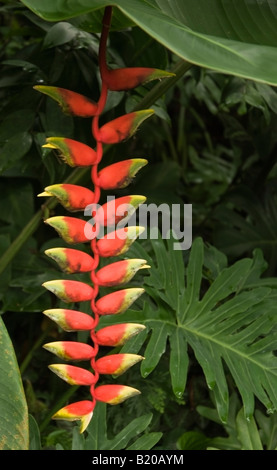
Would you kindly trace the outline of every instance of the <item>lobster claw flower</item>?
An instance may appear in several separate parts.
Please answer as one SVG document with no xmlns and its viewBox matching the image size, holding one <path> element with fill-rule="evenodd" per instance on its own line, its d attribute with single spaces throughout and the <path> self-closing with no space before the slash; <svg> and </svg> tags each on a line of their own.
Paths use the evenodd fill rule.
<svg viewBox="0 0 277 470">
<path fill-rule="evenodd" d="M 60 419 L 70 421 L 81 421 L 80 433 L 83 433 L 86 429 L 93 415 L 94 405 L 93 401 L 86 400 L 73 403 L 66 406 L 61 409 L 52 416 L 52 419 Z"/>
<path fill-rule="evenodd" d="M 47 95 L 53 99 L 58 102 L 61 107 L 63 112 L 66 114 L 82 117 L 91 117 L 96 116 L 98 105 L 90 99 L 80 94 L 63 88 L 51 86 L 37 85 L 33 88 L 40 92 Z"/>
<path fill-rule="evenodd" d="M 137 159 L 130 159 L 115 163 L 108 166 L 104 168 L 99 172 L 98 177 L 98 183 L 101 188 L 105 190 L 115 189 L 119 189 L 127 187 L 133 179 L 138 171 L 149 162 L 144 159 L 135 158 Z"/>
<path fill-rule="evenodd" d="M 113 292 L 102 297 L 96 302 L 96 308 L 99 315 L 106 315 L 123 313 L 125 311 L 144 293 L 144 288 L 129 288 Z"/>
<path fill-rule="evenodd" d="M 127 260 L 122 260 L 105 266 L 99 270 L 96 274 L 97 281 L 100 286 L 111 286 L 120 285 L 129 282 L 133 277 L 139 269 L 151 268 L 146 264 L 146 260 L 138 259 L 129 259 Z"/>
<path fill-rule="evenodd" d="M 48 148 L 58 150 L 60 158 L 71 167 L 86 167 L 95 164 L 97 156 L 96 153 L 92 148 L 85 144 L 72 139 L 61 137 L 50 137 L 46 139 L 47 143 L 43 145 L 44 148 Z"/>
<path fill-rule="evenodd" d="M 87 344 L 73 341 L 56 341 L 54 342 L 48 343 L 43 346 L 45 349 L 54 354 L 62 359 L 67 360 L 74 360 L 78 361 L 89 360 L 93 357 L 94 350 L 93 347 Z"/>
<path fill-rule="evenodd" d="M 55 196 L 63 206 L 63 207 L 69 211 L 80 211 L 84 210 L 86 206 L 93 203 L 94 199 L 94 193 L 87 188 L 80 186 L 72 184 L 57 184 L 50 186 L 46 187 L 44 192 L 37 196 Z"/>
<path fill-rule="evenodd" d="M 112 347 L 124 345 L 129 339 L 140 332 L 146 328 L 143 324 L 129 323 L 123 323 L 121 324 L 117 324 L 105 327 L 101 329 L 96 332 L 96 338 L 99 345 Z"/>
<path fill-rule="evenodd" d="M 113 226 L 124 220 L 124 224 L 130 218 L 138 207 L 146 201 L 146 197 L 137 195 L 129 196 L 130 195 L 114 199 L 113 199 L 102 205 L 98 210 L 100 218 L 99 222 L 106 226 L 112 225 Z M 98 212 L 96 215 L 96 219 L 97 221 Z"/>
<path fill-rule="evenodd" d="M 139 85 L 144 84 L 153 80 L 158 79 L 166 78 L 174 76 L 175 74 L 166 71 L 153 68 L 135 67 L 130 68 L 108 69 L 107 68 L 103 69 L 102 78 L 105 82 L 109 90 L 114 91 L 121 91 L 133 89 Z"/>
<path fill-rule="evenodd" d="M 121 385 L 113 384 L 115 385 L 102 385 L 95 388 L 94 393 L 94 397 L 99 401 L 107 403 L 112 405 L 116 405 L 121 403 L 127 399 L 136 395 L 140 394 L 140 391 L 132 387 Z"/>
<path fill-rule="evenodd" d="M 134 134 L 141 123 L 146 119 L 153 115 L 154 111 L 155 110 L 150 109 L 146 110 L 141 110 L 126 114 L 115 119 L 109 122 L 102 126 L 99 130 L 99 141 L 105 144 L 113 144 L 121 142 L 128 139 Z"/>
<path fill-rule="evenodd" d="M 79 281 L 67 280 L 50 280 L 52 281 L 47 281 L 42 284 L 43 286 L 54 294 L 64 302 L 78 302 L 91 300 L 93 296 L 94 292 L 93 288 L 87 284 Z"/>
<path fill-rule="evenodd" d="M 68 248 L 58 247 L 45 250 L 45 254 L 49 257 L 56 261 L 59 266 L 64 272 L 69 273 L 75 273 L 88 272 L 92 271 L 93 267 L 94 259 L 88 254 L 82 251 L 74 249 Z"/>
<path fill-rule="evenodd" d="M 113 354 L 111 355 L 105 356 L 97 360 L 95 364 L 95 370 L 100 374 L 112 374 L 118 376 L 122 374 L 128 369 L 137 363 L 144 359 L 144 357 L 139 355 L 133 354 Z"/>
<path fill-rule="evenodd" d="M 89 315 L 85 313 L 74 310 L 66 309 L 48 309 L 43 312 L 46 316 L 59 325 L 63 330 L 68 332 L 77 331 L 90 331 L 94 326 L 94 322 L 93 318 Z"/>
<path fill-rule="evenodd" d="M 91 242 L 92 255 L 77 249 L 60 247 L 47 249 L 44 253 L 58 263 L 62 271 L 69 273 L 90 273 L 91 282 L 81 282 L 77 280 L 61 279 L 44 282 L 43 286 L 64 302 L 75 303 L 90 301 L 92 316 L 75 310 L 61 308 L 45 310 L 43 313 L 66 331 L 89 331 L 93 346 L 77 341 L 56 341 L 45 344 L 44 348 L 65 361 L 82 361 L 89 360 L 91 370 L 67 364 L 50 364 L 49 369 L 70 385 L 90 387 L 91 401 L 85 400 L 65 406 L 54 414 L 53 419 L 81 420 L 81 433 L 86 429 L 91 419 L 97 401 L 115 405 L 141 392 L 137 389 L 124 385 L 97 385 L 101 374 L 120 375 L 144 358 L 139 354 L 119 353 L 98 357 L 99 346 L 121 346 L 130 338 L 146 328 L 138 323 L 122 323 L 98 329 L 101 316 L 124 313 L 144 292 L 144 288 L 126 288 L 98 297 L 99 287 L 117 286 L 129 282 L 139 269 L 150 268 L 144 259 L 131 259 L 114 262 L 100 269 L 100 259 L 124 254 L 145 228 L 138 226 L 127 226 L 126 222 L 140 205 L 147 199 L 143 196 L 133 195 L 114 198 L 101 206 L 97 202 L 101 200 L 101 190 L 125 188 L 140 169 L 147 164 L 147 160 L 133 158 L 107 166 L 100 171 L 98 170 L 103 154 L 103 144 L 117 144 L 133 136 L 142 122 L 154 113 L 153 109 L 136 111 L 121 116 L 99 127 L 99 119 L 106 105 L 108 91 L 128 90 L 152 80 L 164 78 L 175 75 L 158 69 L 137 67 L 109 70 L 106 63 L 106 46 L 113 8 L 109 5 L 105 10 L 99 50 L 99 62 L 102 86 L 98 103 L 80 94 L 60 87 L 39 85 L 33 88 L 57 101 L 65 113 L 75 116 L 86 117 L 93 117 L 91 129 L 96 146 L 95 150 L 88 145 L 66 137 L 48 137 L 43 147 L 55 150 L 70 167 L 91 167 L 91 177 L 95 191 L 73 184 L 54 184 L 49 186 L 38 196 L 45 197 L 54 196 L 66 210 L 73 212 L 86 210 L 84 215 L 92 216 L 89 222 L 80 218 L 61 216 L 50 217 L 44 221 L 56 230 L 66 243 L 72 244 Z"/>
<path fill-rule="evenodd" d="M 45 220 L 44 222 L 49 225 L 53 227 L 59 234 L 63 239 L 65 241 L 70 244 L 85 243 L 89 241 L 85 233 L 85 227 L 87 222 L 81 219 L 73 217 L 63 216 L 55 216 Z"/>
<path fill-rule="evenodd" d="M 132 227 L 125 227 L 109 233 L 97 241 L 97 250 L 98 254 L 102 257 L 107 257 L 118 256 L 125 253 L 138 236 L 146 229 L 143 227 L 130 226 Z"/>
<path fill-rule="evenodd" d="M 91 385 L 95 383 L 95 378 L 93 374 L 89 371 L 83 368 L 75 366 L 64 364 L 53 364 L 48 366 L 50 370 L 60 377 L 62 379 L 71 385 L 82 385 L 86 386 Z"/>
</svg>

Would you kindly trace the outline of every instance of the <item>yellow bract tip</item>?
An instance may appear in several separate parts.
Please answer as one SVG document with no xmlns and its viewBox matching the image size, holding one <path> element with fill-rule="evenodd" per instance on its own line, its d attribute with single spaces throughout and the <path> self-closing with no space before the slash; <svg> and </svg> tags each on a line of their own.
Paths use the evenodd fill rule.
<svg viewBox="0 0 277 470">
<path fill-rule="evenodd" d="M 38 194 L 37 197 L 51 197 L 52 195 L 48 192 L 44 191 L 44 192 Z"/>
<path fill-rule="evenodd" d="M 54 145 L 50 143 L 48 143 L 41 146 L 44 148 L 48 148 L 54 149 L 58 148 Z"/>
</svg>

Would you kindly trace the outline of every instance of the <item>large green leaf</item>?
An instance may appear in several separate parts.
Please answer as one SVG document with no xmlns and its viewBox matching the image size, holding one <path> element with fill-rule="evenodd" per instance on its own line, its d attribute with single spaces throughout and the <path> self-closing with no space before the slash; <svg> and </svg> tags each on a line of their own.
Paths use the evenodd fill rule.
<svg viewBox="0 0 277 470">
<path fill-rule="evenodd" d="M 258 410 L 255 411 L 255 415 L 249 419 L 245 418 L 238 395 L 232 394 L 230 402 L 230 409 L 228 423 L 224 424 L 225 432 L 227 437 L 220 436 L 208 439 L 207 445 L 209 449 L 234 450 L 276 450 L 276 433 L 277 413 L 267 415 Z M 203 406 L 198 406 L 197 410 L 201 416 L 211 421 L 219 424 L 219 422 L 216 410 Z M 185 438 L 188 433 L 186 433 L 179 439 L 180 448 L 183 449 L 182 444 L 186 442 Z"/>
<path fill-rule="evenodd" d="M 256 423 L 253 417 L 248 420 L 246 420 L 242 410 L 240 410 L 237 417 L 238 437 L 241 442 L 242 446 L 242 450 L 263 450 L 263 447 L 260 438 Z"/>
<path fill-rule="evenodd" d="M 0 318 L 0 354 L 1 358 L 0 365 L 0 450 L 27 450 L 29 445 L 28 418 L 27 406 L 17 362 L 12 344 L 8 333 L 1 317 Z"/>
<path fill-rule="evenodd" d="M 206 248 L 209 256 L 205 256 L 203 240 L 199 238 L 194 241 L 184 275 L 183 269 L 176 269 L 182 259 L 183 253 L 173 250 L 173 240 L 151 240 L 154 246 L 157 263 L 136 243 L 131 249 L 130 256 L 143 256 L 151 266 L 150 276 L 145 278 L 145 289 L 149 296 L 142 311 L 129 310 L 111 321 L 131 321 L 144 323 L 151 333 L 144 353 L 145 359 L 141 365 L 142 375 L 146 377 L 152 372 L 167 349 L 167 340 L 170 339 L 170 371 L 173 391 L 179 398 L 185 389 L 189 366 L 188 345 L 193 349 L 196 359 L 202 368 L 209 388 L 213 391 L 219 414 L 223 422 L 227 420 L 229 405 L 229 393 L 227 376 L 231 375 L 243 400 L 245 416 L 250 418 L 254 410 L 254 398 L 256 397 L 271 411 L 277 408 L 277 361 L 274 351 L 276 347 L 276 334 L 274 330 L 277 312 L 276 303 L 277 294 L 274 283 L 259 278 L 266 266 L 260 250 L 256 250 L 253 259 L 249 258 L 242 259 L 227 268 L 222 261 L 222 254 L 213 249 Z M 130 343 L 129 351 L 137 352 L 141 342 Z M 160 284 L 156 283 L 157 272 L 160 272 Z M 101 324 L 106 324 L 111 320 L 103 319 Z M 172 297 L 172 290 L 176 298 L 174 303 Z M 213 265 L 211 261 L 211 253 L 214 258 Z"/>
<path fill-rule="evenodd" d="M 277 85 L 277 51 L 276 47 L 277 25 L 277 7 L 271 0 L 241 0 L 237 1 L 213 0 L 206 1 L 158 0 L 150 3 L 143 0 L 120 0 L 116 2 L 110 2 L 106 0 L 77 0 L 69 4 L 61 0 L 49 0 L 45 3 L 38 0 L 22 0 L 23 3 L 38 15 L 49 21 L 59 21 L 93 12 L 110 4 L 115 6 L 134 23 L 167 48 L 182 58 L 197 65 L 275 85 Z"/>
<path fill-rule="evenodd" d="M 190 29 L 202 33 L 249 43 L 276 46 L 277 42 L 277 31 L 276 27 L 277 15 L 277 4 L 273 1 L 264 0 L 260 1 L 238 0 L 196 0 L 163 0 L 156 0 L 156 2 L 163 12 L 187 25 Z"/>
<path fill-rule="evenodd" d="M 107 434 L 106 411 L 106 405 L 102 403 L 97 403 L 93 417 L 87 430 L 88 431 L 88 435 L 83 444 L 83 448 L 86 450 L 120 450 L 124 449 L 131 450 L 146 450 L 150 449 L 159 441 L 163 434 L 158 432 L 145 434 L 138 438 L 137 436 L 147 429 L 152 419 L 152 415 L 150 414 L 144 415 L 133 420 L 122 429 L 116 436 L 111 439 L 108 439 Z"/>
</svg>

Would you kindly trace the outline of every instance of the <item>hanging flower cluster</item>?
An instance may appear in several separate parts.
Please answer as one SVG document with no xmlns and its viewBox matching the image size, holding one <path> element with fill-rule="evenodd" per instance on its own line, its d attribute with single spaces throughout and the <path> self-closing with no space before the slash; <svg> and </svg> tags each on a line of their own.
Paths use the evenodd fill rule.
<svg viewBox="0 0 277 470">
<path fill-rule="evenodd" d="M 46 187 L 41 196 L 55 196 L 69 212 L 82 211 L 89 206 L 94 223 L 90 227 L 92 236 L 88 237 L 87 222 L 82 219 L 66 216 L 54 216 L 44 221 L 54 228 L 69 245 L 90 242 L 92 255 L 72 248 L 54 248 L 46 250 L 46 254 L 57 262 L 61 269 L 68 274 L 90 272 L 91 284 L 73 280 L 56 280 L 45 282 L 43 286 L 65 302 L 91 302 L 92 316 L 82 312 L 68 309 L 51 309 L 43 312 L 66 331 L 89 330 L 93 345 L 72 341 L 59 341 L 46 344 L 45 348 L 64 360 L 77 361 L 90 361 L 92 372 L 81 367 L 64 364 L 54 364 L 49 366 L 52 371 L 71 385 L 85 385 L 90 387 L 90 399 L 70 404 L 64 407 L 53 416 L 54 419 L 81 420 L 80 432 L 84 431 L 90 422 L 96 402 L 99 401 L 111 404 L 117 404 L 139 393 L 137 389 L 128 386 L 115 384 L 97 385 L 101 374 L 119 375 L 144 358 L 140 355 L 132 354 L 112 354 L 98 358 L 99 345 L 113 347 L 121 345 L 144 328 L 142 324 L 130 323 L 117 324 L 97 330 L 100 316 L 118 314 L 124 312 L 145 291 L 141 288 L 131 288 L 121 289 L 98 298 L 99 287 L 120 286 L 128 282 L 140 268 L 148 268 L 145 260 L 138 259 L 120 260 L 98 270 L 100 258 L 114 257 L 125 253 L 142 231 L 142 227 L 132 226 L 119 228 L 98 238 L 100 222 L 106 228 L 119 222 L 136 209 L 146 199 L 142 196 L 124 196 L 99 207 L 98 203 L 102 190 L 125 188 L 147 161 L 139 158 L 122 161 L 108 166 L 99 171 L 98 166 L 103 157 L 103 144 L 116 144 L 132 136 L 143 121 L 153 114 L 153 110 L 144 110 L 130 113 L 99 126 L 99 118 L 105 107 L 108 91 L 128 90 L 148 81 L 170 76 L 170 73 L 156 69 L 136 67 L 132 68 L 109 69 L 106 63 L 106 47 L 113 7 L 107 7 L 105 11 L 99 49 L 99 64 L 102 83 L 100 96 L 97 104 L 83 95 L 58 87 L 40 85 L 33 87 L 57 101 L 64 112 L 76 116 L 92 119 L 92 134 L 96 143 L 95 149 L 77 141 L 64 137 L 49 137 L 44 147 L 58 150 L 63 160 L 72 167 L 91 167 L 91 175 L 93 190 L 73 184 L 56 184 Z"/>
</svg>

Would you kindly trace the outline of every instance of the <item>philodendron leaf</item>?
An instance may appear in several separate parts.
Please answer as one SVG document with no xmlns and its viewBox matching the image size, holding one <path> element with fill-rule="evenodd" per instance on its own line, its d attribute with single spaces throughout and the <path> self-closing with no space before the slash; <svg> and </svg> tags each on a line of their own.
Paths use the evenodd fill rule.
<svg viewBox="0 0 277 470">
<path fill-rule="evenodd" d="M 148 375 L 154 370 L 169 344 L 170 350 L 169 366 L 173 391 L 179 399 L 185 390 L 189 364 L 188 345 L 193 349 L 195 357 L 202 369 L 209 387 L 213 392 L 220 418 L 225 422 L 228 416 L 229 404 L 229 393 L 227 375 L 231 374 L 243 401 L 245 417 L 250 420 L 254 410 L 254 400 L 256 396 L 270 412 L 277 408 L 277 359 L 274 353 L 276 346 L 276 333 L 274 329 L 277 311 L 276 304 L 277 297 L 276 284 L 270 279 L 259 278 L 267 265 L 261 260 L 261 252 L 255 253 L 253 259 L 249 258 L 242 259 L 228 267 L 223 263 L 218 264 L 208 282 L 206 277 L 207 267 L 211 266 L 210 255 L 219 257 L 214 249 L 207 247 L 204 253 L 204 244 L 201 238 L 197 238 L 193 243 L 183 279 L 183 267 L 180 271 L 178 282 L 178 302 L 173 307 L 171 295 L 172 279 L 164 273 L 164 265 L 169 253 L 177 260 L 168 262 L 168 273 L 173 265 L 178 266 L 183 256 L 182 252 L 169 250 L 167 240 L 153 240 L 157 262 L 157 266 L 140 245 L 138 251 L 149 265 L 154 265 L 153 273 L 144 278 L 145 289 L 149 296 L 142 311 L 130 310 L 116 317 L 113 322 L 138 322 L 144 324 L 151 333 L 144 337 L 148 342 L 144 352 L 145 358 L 141 365 L 142 376 Z M 159 263 L 162 263 L 162 282 L 155 286 L 156 272 L 159 268 Z M 132 247 L 130 256 L 136 255 L 137 247 Z M 102 324 L 108 324 L 111 319 L 105 318 Z M 128 352 L 133 352 L 131 347 Z"/>
<path fill-rule="evenodd" d="M 242 446 L 242 450 L 263 450 L 263 445 L 262 445 L 258 429 L 254 418 L 253 417 L 246 419 L 243 413 L 243 410 L 240 410 L 237 417 L 237 426 L 238 438 L 240 441 Z"/>
<path fill-rule="evenodd" d="M 224 426 L 226 437 L 221 436 L 210 438 L 208 444 L 208 449 L 229 450 L 276 450 L 276 428 L 277 418 L 276 413 L 267 415 L 260 410 L 256 410 L 253 417 L 246 419 L 238 395 L 232 394 L 230 401 L 230 407 L 228 421 Z M 218 417 L 215 409 L 202 406 L 198 406 L 197 410 L 201 416 L 214 422 L 218 423 Z M 182 444 L 182 440 L 183 436 L 181 436 L 178 443 Z"/>
<path fill-rule="evenodd" d="M 106 404 L 98 402 L 94 412 L 93 417 L 87 430 L 88 431 L 88 435 L 85 441 L 85 450 L 121 450 L 126 448 L 130 444 L 129 450 L 147 450 L 152 448 L 158 441 L 162 437 L 162 433 L 154 433 L 144 434 L 137 438 L 137 436 L 147 429 L 152 419 L 152 414 L 143 415 L 138 418 L 136 418 L 124 427 L 118 434 L 109 440 L 107 436 L 106 411 Z M 97 463 L 96 459 L 93 463 Z"/>
<path fill-rule="evenodd" d="M 95 15 L 99 18 L 99 10 L 109 5 L 115 5 L 116 16 L 119 11 L 127 18 L 167 48 L 183 59 L 197 65 L 213 69 L 218 71 L 277 85 L 277 50 L 276 46 L 277 30 L 277 7 L 271 0 L 242 0 L 235 2 L 227 2 L 223 0 L 200 0 L 196 2 L 192 0 L 187 1 L 179 0 L 157 0 L 151 3 L 144 0 L 120 0 L 116 2 L 110 2 L 106 0 L 77 0 L 68 4 L 58 0 L 49 0 L 45 3 L 38 0 L 21 0 L 24 4 L 38 15 L 49 21 L 60 21 L 90 13 L 90 20 Z"/>
<path fill-rule="evenodd" d="M 1 316 L 0 318 L 0 355 L 1 359 L 0 364 L 0 450 L 28 450 L 29 441 L 28 418 L 27 406 L 19 370 L 12 343 Z"/>
</svg>

